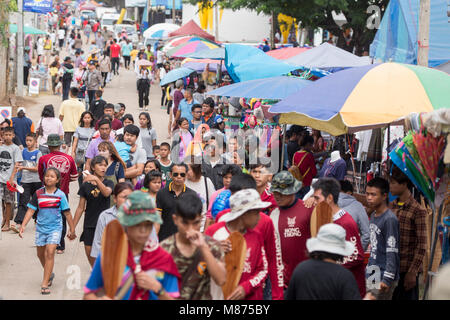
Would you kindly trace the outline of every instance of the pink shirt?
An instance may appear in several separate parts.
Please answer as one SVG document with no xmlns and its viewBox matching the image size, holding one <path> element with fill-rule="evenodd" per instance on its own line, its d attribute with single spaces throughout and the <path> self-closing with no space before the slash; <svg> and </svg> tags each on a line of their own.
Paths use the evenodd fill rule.
<svg viewBox="0 0 450 320">
<path fill-rule="evenodd" d="M 220 193 L 225 190 L 225 186 L 224 188 L 217 190 L 212 194 L 209 200 L 209 206 L 206 214 L 206 218 L 209 219 L 214 219 L 211 214 L 212 206 L 215 200 Z"/>
<path fill-rule="evenodd" d="M 59 134 L 57 135 L 62 136 L 64 135 L 64 131 L 62 123 L 58 118 L 54 117 L 47 117 L 45 118 L 41 118 L 38 123 L 37 128 L 39 128 L 42 124 L 43 132 L 43 136 L 40 137 L 38 141 L 39 145 L 46 145 L 47 143 L 47 139 L 49 134 Z"/>
</svg>

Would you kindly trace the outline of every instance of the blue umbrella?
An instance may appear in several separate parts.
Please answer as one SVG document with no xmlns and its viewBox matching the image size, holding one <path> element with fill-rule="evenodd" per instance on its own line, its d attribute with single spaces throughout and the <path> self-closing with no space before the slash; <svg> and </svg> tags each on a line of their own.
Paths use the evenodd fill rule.
<svg viewBox="0 0 450 320">
<path fill-rule="evenodd" d="M 313 82 L 311 81 L 296 77 L 284 76 L 273 77 L 246 81 L 236 83 L 219 88 L 208 93 L 208 95 L 212 95 L 232 97 L 252 98 L 271 99 L 281 100 L 296 92 Z"/>
<path fill-rule="evenodd" d="M 183 55 L 180 55 L 180 57 L 190 58 L 199 59 L 205 59 L 224 60 L 225 58 L 225 48 L 220 47 L 222 48 L 208 49 L 202 50 L 198 52 L 191 53 Z"/>
<path fill-rule="evenodd" d="M 172 70 L 165 75 L 163 79 L 161 79 L 160 86 L 163 86 L 177 80 L 188 76 L 196 70 L 192 70 L 194 69 L 183 67 L 182 67 Z"/>
</svg>

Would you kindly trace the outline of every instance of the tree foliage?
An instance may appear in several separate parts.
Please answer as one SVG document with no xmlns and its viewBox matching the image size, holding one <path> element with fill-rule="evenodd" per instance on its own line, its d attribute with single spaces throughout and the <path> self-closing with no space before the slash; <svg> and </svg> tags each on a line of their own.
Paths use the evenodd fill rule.
<svg viewBox="0 0 450 320">
<path fill-rule="evenodd" d="M 314 29 L 321 28 L 330 32 L 339 37 L 338 46 L 350 48 L 356 47 L 356 53 L 361 54 L 363 49 L 367 49 L 376 32 L 376 29 L 369 30 L 366 25 L 368 19 L 370 15 L 367 11 L 368 7 L 372 5 L 376 5 L 383 11 L 390 0 L 217 0 L 217 5 L 235 10 L 246 8 L 254 10 L 261 13 L 278 15 L 280 13 L 291 16 L 302 22 L 302 26 Z M 338 14 L 342 13 L 345 15 L 347 22 L 342 28 L 337 25 L 332 16 L 333 11 Z M 351 28 L 353 32 L 352 42 L 347 44 L 343 35 L 343 29 Z M 187 0 L 194 5 L 200 1 L 195 0 Z M 208 0 L 202 0 L 203 4 L 208 3 Z"/>
</svg>

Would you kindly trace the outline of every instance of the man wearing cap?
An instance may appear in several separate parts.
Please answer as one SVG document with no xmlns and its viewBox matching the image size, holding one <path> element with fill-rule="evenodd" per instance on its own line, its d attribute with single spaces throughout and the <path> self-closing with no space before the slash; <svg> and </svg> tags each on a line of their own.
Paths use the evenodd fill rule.
<svg viewBox="0 0 450 320">
<path fill-rule="evenodd" d="M 364 297 L 366 293 L 365 268 L 364 261 L 364 251 L 362 247 L 358 226 L 350 214 L 338 206 L 338 201 L 340 193 L 340 185 L 338 181 L 332 178 L 321 178 L 313 185 L 315 205 L 321 202 L 325 202 L 330 206 L 333 217 L 333 222 L 343 227 L 346 232 L 346 240 L 354 244 L 355 250 L 349 255 L 344 257 L 340 263 L 353 274 L 358 285 L 361 297 Z"/>
<path fill-rule="evenodd" d="M 65 145 L 69 148 L 71 145 L 71 141 L 74 133 L 79 124 L 80 119 L 82 114 L 85 110 L 84 104 L 77 99 L 79 89 L 73 86 L 70 90 L 70 98 L 62 102 L 59 113 L 59 118 L 63 124 Z"/>
<path fill-rule="evenodd" d="M 25 147 L 26 145 L 26 135 L 30 133 L 35 131 L 34 124 L 32 120 L 25 115 L 25 108 L 19 106 L 18 110 L 17 117 L 13 117 L 12 119 L 15 136 L 20 140 L 22 146 Z"/>
<path fill-rule="evenodd" d="M 60 188 L 69 200 L 69 183 L 78 179 L 78 174 L 77 167 L 73 158 L 67 154 L 59 151 L 62 144 L 64 143 L 61 139 L 58 134 L 50 134 L 47 139 L 47 143 L 50 153 L 39 158 L 38 165 L 38 172 L 41 181 L 44 181 L 45 170 L 50 167 L 55 167 L 60 171 L 61 175 Z M 64 238 L 66 234 L 66 219 L 63 214 L 63 227 L 60 244 L 57 248 L 57 253 L 62 254 L 65 249 L 65 243 Z"/>
<path fill-rule="evenodd" d="M 302 200 L 296 198 L 296 193 L 301 189 L 302 185 L 300 181 L 296 180 L 290 172 L 286 171 L 281 171 L 273 177 L 270 191 L 273 195 L 278 206 L 272 211 L 270 216 L 274 224 L 275 230 L 278 234 L 281 244 L 282 256 L 284 268 L 284 284 L 286 289 L 288 285 L 294 268 L 301 262 L 307 259 L 306 250 L 306 240 L 311 237 L 310 230 L 310 221 L 313 208 L 307 209 Z"/>
<path fill-rule="evenodd" d="M 179 293 L 181 281 L 181 277 L 174 261 L 170 254 L 160 247 L 159 244 L 150 237 L 155 224 L 161 224 L 162 221 L 154 206 L 154 202 L 148 193 L 144 193 L 140 191 L 136 191 L 131 193 L 125 203 L 120 207 L 117 215 L 117 219 L 124 228 L 127 235 L 128 243 L 129 247 L 127 261 L 122 280 L 121 281 L 122 287 L 130 275 L 135 278 L 132 285 L 122 298 L 124 300 L 172 300 L 180 297 Z M 105 299 L 111 299 L 105 296 L 98 296 L 99 292 L 103 292 L 104 282 L 102 271 L 106 266 L 101 266 L 101 253 L 96 260 L 90 277 L 84 288 L 84 299 L 88 300 Z"/>
<path fill-rule="evenodd" d="M 231 293 L 229 297 L 220 297 L 221 292 L 220 287 L 212 288 L 216 299 L 224 298 L 228 300 L 263 300 L 263 285 L 268 274 L 268 264 L 264 247 L 264 242 L 261 234 L 257 231 L 253 230 L 259 222 L 261 210 L 268 207 L 270 203 L 261 201 L 259 193 L 253 189 L 244 189 L 237 192 L 230 197 L 230 202 L 231 212 L 220 222 L 212 225 L 206 230 L 205 234 L 222 243 L 225 253 L 230 252 L 230 244 L 228 238 L 232 232 L 239 232 L 243 235 L 246 242 L 247 252 L 243 271 L 237 288 Z"/>
<path fill-rule="evenodd" d="M 72 81 L 74 70 L 71 59 L 68 55 L 64 60 L 64 63 L 62 64 L 62 68 L 64 72 L 63 74 L 62 81 L 62 86 L 63 92 L 62 101 L 67 100 L 69 95 L 70 85 Z"/>
<path fill-rule="evenodd" d="M 213 127 L 216 115 L 214 111 L 215 102 L 214 102 L 213 98 L 209 97 L 203 101 L 202 108 L 203 115 L 202 116 L 202 123 L 206 123 L 209 127 Z"/>
<path fill-rule="evenodd" d="M 351 255 L 355 248 L 354 244 L 346 240 L 346 234 L 345 229 L 336 224 L 327 224 L 320 227 L 317 237 L 308 239 L 306 245 L 310 259 L 299 264 L 295 269 L 285 295 L 285 300 L 360 300 L 361 298 L 357 284 L 351 272 L 338 264 L 347 256 Z"/>
<path fill-rule="evenodd" d="M 89 63 L 88 68 L 88 72 L 85 73 L 84 77 L 84 81 L 86 85 L 86 89 L 88 94 L 89 102 L 93 101 L 95 98 L 95 92 L 101 88 L 103 81 L 101 74 L 101 73 L 96 67 L 96 61 L 92 60 Z"/>
</svg>

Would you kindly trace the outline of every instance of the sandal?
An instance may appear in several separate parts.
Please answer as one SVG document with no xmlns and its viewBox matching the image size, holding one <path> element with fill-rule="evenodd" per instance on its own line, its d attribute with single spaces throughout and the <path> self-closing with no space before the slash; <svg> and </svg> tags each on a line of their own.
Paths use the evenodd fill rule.
<svg viewBox="0 0 450 320">
<path fill-rule="evenodd" d="M 9 228 L 2 228 L 1 231 L 3 232 L 7 232 L 11 230 L 10 226 Z"/>
<path fill-rule="evenodd" d="M 55 275 L 56 274 L 52 273 L 49 279 L 48 283 L 48 287 L 51 287 L 52 285 L 53 280 L 55 276 Z"/>
<path fill-rule="evenodd" d="M 19 233 L 19 230 L 15 227 L 17 226 L 11 226 L 10 229 L 11 230 L 16 233 Z"/>
<path fill-rule="evenodd" d="M 51 293 L 48 287 L 41 287 L 41 294 L 44 295 L 49 295 Z"/>
</svg>

